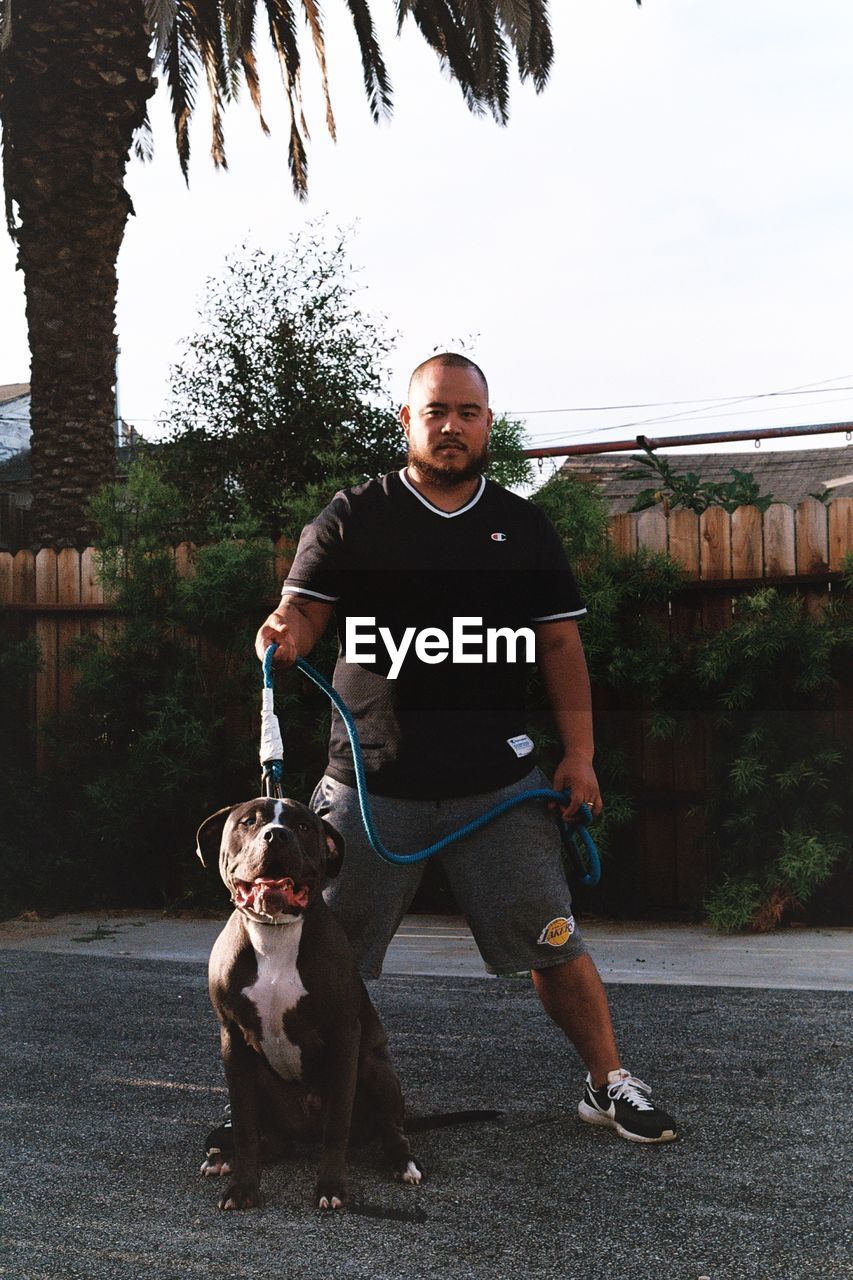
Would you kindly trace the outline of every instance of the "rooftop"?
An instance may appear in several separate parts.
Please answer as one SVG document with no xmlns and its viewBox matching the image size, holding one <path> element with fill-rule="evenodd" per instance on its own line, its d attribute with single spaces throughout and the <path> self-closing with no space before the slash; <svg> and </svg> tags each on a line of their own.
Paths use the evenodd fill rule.
<svg viewBox="0 0 853 1280">
<path fill-rule="evenodd" d="M 6 384 L 0 386 L 0 406 L 7 404 L 30 395 L 30 384 Z"/>
<path fill-rule="evenodd" d="M 829 492 L 832 498 L 853 496 L 853 444 L 844 447 L 791 450 L 689 454 L 665 452 L 666 461 L 679 473 L 694 472 L 710 483 L 730 481 L 733 469 L 753 474 L 762 495 L 772 495 L 775 501 L 795 506 L 809 497 Z M 636 494 L 654 484 L 652 472 L 640 479 L 626 479 L 626 473 L 639 468 L 632 455 L 601 453 L 568 458 L 561 469 L 576 476 L 593 480 L 600 486 L 612 512 L 625 512 L 631 509 Z"/>
</svg>

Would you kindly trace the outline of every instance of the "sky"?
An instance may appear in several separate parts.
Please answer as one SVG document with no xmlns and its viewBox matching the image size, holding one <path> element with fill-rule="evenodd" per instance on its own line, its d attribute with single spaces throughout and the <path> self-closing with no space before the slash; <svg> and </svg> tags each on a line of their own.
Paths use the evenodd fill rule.
<svg viewBox="0 0 853 1280">
<path fill-rule="evenodd" d="M 153 99 L 154 161 L 131 160 L 126 181 L 135 207 L 119 260 L 119 390 L 122 416 L 153 438 L 166 402 L 170 367 L 195 325 L 205 281 L 242 242 L 280 251 L 306 222 L 324 215 L 332 226 L 354 226 L 350 251 L 364 289 L 359 303 L 400 335 L 390 362 L 390 392 L 402 400 L 410 369 L 435 349 L 462 348 L 483 366 L 491 384 L 493 408 L 523 418 L 531 445 L 853 420 L 853 6 L 843 0 L 644 0 L 551 0 L 555 64 L 545 92 L 515 83 L 508 128 L 469 114 L 459 93 L 413 27 L 396 37 L 391 0 L 372 3 L 395 92 L 394 118 L 377 128 L 366 109 L 355 41 L 343 0 L 326 0 L 328 65 L 339 138 L 335 146 L 326 138 L 315 76 L 306 82 L 310 193 L 305 205 L 293 197 L 287 165 L 285 106 L 272 56 L 261 56 L 264 108 L 273 136 L 264 138 L 248 99 L 226 113 L 229 171 L 215 171 L 207 154 L 206 104 L 200 91 L 188 189 L 179 171 L 164 92 Z M 27 380 L 28 362 L 22 283 L 10 241 L 0 241 L 0 384 Z M 845 443 L 844 435 L 812 437 L 815 446 Z"/>
</svg>

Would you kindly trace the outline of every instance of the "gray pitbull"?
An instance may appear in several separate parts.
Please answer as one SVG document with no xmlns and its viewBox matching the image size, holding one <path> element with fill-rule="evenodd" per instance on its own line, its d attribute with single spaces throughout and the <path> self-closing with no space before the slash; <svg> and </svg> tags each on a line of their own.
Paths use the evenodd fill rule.
<svg viewBox="0 0 853 1280">
<path fill-rule="evenodd" d="M 385 1033 L 360 976 L 347 937 L 321 896 L 325 879 L 338 873 L 344 852 L 341 835 L 306 807 L 294 801 L 259 798 L 213 813 L 198 830 L 198 854 L 203 862 L 218 851 L 221 876 L 236 907 L 213 947 L 209 965 L 209 996 L 221 1025 L 221 1046 L 231 1105 L 231 1131 L 226 1126 L 210 1135 L 203 1175 L 233 1174 L 219 1202 L 220 1209 L 247 1209 L 258 1205 L 261 1162 L 278 1156 L 287 1139 L 321 1139 L 322 1155 L 315 1192 L 319 1209 L 341 1209 L 347 1198 L 345 1163 L 348 1142 L 378 1135 L 397 1179 L 414 1186 L 423 1178 L 403 1129 L 403 1098 L 388 1052 Z"/>
</svg>

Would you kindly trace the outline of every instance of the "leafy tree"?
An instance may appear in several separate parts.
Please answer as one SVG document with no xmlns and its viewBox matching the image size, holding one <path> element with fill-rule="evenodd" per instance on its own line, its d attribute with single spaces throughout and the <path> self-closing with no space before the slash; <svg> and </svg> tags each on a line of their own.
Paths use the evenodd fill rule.
<svg viewBox="0 0 853 1280">
<path fill-rule="evenodd" d="M 161 70 L 170 89 L 180 164 L 188 174 L 189 128 L 201 75 L 209 90 L 213 109 L 213 160 L 225 165 L 222 109 L 245 86 L 260 114 L 260 87 L 255 54 L 256 26 L 264 19 L 278 55 L 291 118 L 289 153 L 294 188 L 304 196 L 307 180 L 305 131 L 299 93 L 301 62 L 298 16 L 305 20 L 326 91 L 328 128 L 335 133 L 328 93 L 322 20 L 316 0 L 130 0 L 0 0 L 0 121 L 3 131 L 3 174 L 8 229 L 16 242 L 24 276 L 32 366 L 32 463 L 37 539 L 43 545 L 83 545 L 92 534 L 86 515 L 86 500 L 113 471 L 116 263 L 131 205 L 123 183 L 134 136 L 143 155 L 151 147 L 146 105 L 155 87 L 154 70 Z M 411 18 L 460 87 L 469 110 L 488 111 L 502 124 L 507 120 L 510 62 L 541 91 L 551 66 L 552 50 L 545 0 L 397 0 L 398 23 Z M 361 52 L 366 97 L 374 120 L 391 111 L 391 85 L 374 30 L 368 0 L 346 0 Z"/>
<path fill-rule="evenodd" d="M 243 507 L 250 508 L 259 528 L 272 537 L 316 513 L 305 508 L 315 498 L 314 485 L 330 491 L 391 469 L 403 451 L 402 433 L 388 393 L 384 362 L 392 344 L 381 322 L 358 308 L 345 235 L 328 240 L 319 226 L 294 237 L 288 254 L 245 249 L 229 259 L 223 275 L 209 282 L 200 328 L 184 345 L 183 357 L 172 372 L 170 399 L 171 440 L 161 451 L 164 479 L 184 488 L 190 533 L 202 541 L 213 531 L 233 525 Z"/>
<path fill-rule="evenodd" d="M 526 443 L 524 424 L 503 414 L 498 414 L 495 418 L 491 429 L 489 445 L 489 460 L 487 471 L 489 477 L 505 487 L 528 486 L 534 478 L 534 470 L 530 459 L 525 456 L 523 451 Z"/>
</svg>

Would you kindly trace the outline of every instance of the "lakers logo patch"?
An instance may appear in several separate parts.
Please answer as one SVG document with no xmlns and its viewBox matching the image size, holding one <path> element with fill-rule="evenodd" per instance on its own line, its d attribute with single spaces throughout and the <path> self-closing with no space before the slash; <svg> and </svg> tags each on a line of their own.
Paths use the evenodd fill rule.
<svg viewBox="0 0 853 1280">
<path fill-rule="evenodd" d="M 539 944 L 555 947 L 563 946 L 572 935 L 575 929 L 575 922 L 573 916 L 555 918 L 548 923 L 537 940 Z"/>
</svg>

